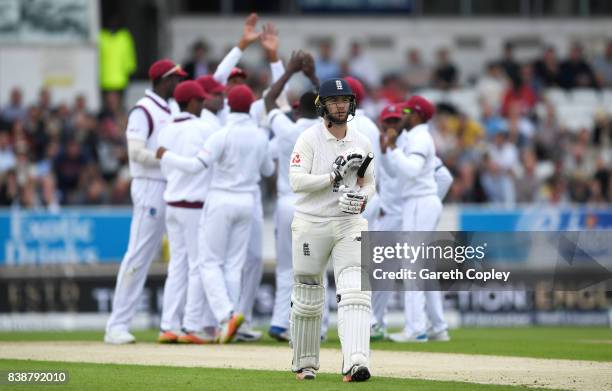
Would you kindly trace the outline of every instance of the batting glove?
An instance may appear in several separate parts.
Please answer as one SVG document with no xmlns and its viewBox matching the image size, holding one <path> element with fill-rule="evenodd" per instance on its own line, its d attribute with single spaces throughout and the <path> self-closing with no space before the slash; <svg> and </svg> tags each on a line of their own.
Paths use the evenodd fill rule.
<svg viewBox="0 0 612 391">
<path fill-rule="evenodd" d="M 367 202 L 367 196 L 360 192 L 353 190 L 348 190 L 340 189 L 343 193 L 341 197 L 339 197 L 339 206 L 341 211 L 345 213 L 352 214 L 358 214 L 362 213 L 365 209 Z"/>
<path fill-rule="evenodd" d="M 331 174 L 333 182 L 338 182 L 344 178 L 349 171 L 356 170 L 360 167 L 366 155 L 364 151 L 360 148 L 352 148 L 337 157 L 332 165 L 332 172 Z"/>
</svg>

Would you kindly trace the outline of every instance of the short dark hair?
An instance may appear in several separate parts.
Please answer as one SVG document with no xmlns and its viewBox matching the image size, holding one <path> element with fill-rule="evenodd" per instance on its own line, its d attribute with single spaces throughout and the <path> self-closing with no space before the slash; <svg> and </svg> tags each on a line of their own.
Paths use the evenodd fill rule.
<svg viewBox="0 0 612 391">
<path fill-rule="evenodd" d="M 299 109 L 302 117 L 307 118 L 316 118 L 318 117 L 316 109 L 315 102 L 317 94 L 311 91 L 308 91 L 301 96 L 299 102 Z"/>
</svg>

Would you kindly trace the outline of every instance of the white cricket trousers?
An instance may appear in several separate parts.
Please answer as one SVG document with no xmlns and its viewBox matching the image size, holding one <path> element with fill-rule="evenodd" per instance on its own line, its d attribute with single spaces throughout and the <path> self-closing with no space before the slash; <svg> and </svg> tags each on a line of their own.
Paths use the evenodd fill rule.
<svg viewBox="0 0 612 391">
<path fill-rule="evenodd" d="M 427 317 L 431 323 L 431 327 L 435 333 L 448 328 L 443 316 L 442 294 L 438 291 L 419 291 L 405 291 L 405 333 L 411 335 L 420 335 L 426 333 L 427 329 Z M 402 213 L 402 230 L 407 232 L 416 231 L 435 231 L 437 225 L 442 211 L 442 203 L 436 194 L 427 196 L 409 198 L 404 201 Z"/>
<path fill-rule="evenodd" d="M 246 260 L 243 269 L 241 295 L 239 301 L 239 311 L 245 316 L 245 323 L 249 324 L 252 320 L 253 311 L 263 274 L 262 244 L 263 240 L 263 210 L 261 198 L 261 192 L 259 186 L 254 194 L 254 207 L 252 210 L 252 219 L 251 232 L 248 241 Z"/>
<path fill-rule="evenodd" d="M 203 214 L 201 206 L 194 206 L 194 203 L 184 203 L 180 207 L 168 205 L 166 212 L 166 224 L 169 242 L 170 260 L 164 289 L 161 324 L 160 329 L 178 331 L 184 328 L 189 331 L 201 331 L 203 311 L 206 308 L 210 314 L 206 300 L 200 272 L 200 267 L 198 257 L 198 229 Z M 186 303 L 191 303 L 187 307 Z"/>
<path fill-rule="evenodd" d="M 207 299 L 217 321 L 222 322 L 228 319 L 231 313 L 238 308 L 241 286 L 242 271 L 244 266 L 251 227 L 254 204 L 254 198 L 252 193 L 241 193 L 218 190 L 210 190 L 204 210 L 206 223 L 204 228 L 201 259 L 201 273 Z"/>
<path fill-rule="evenodd" d="M 287 329 L 289 328 L 290 313 L 291 307 L 291 295 L 293 283 L 292 258 L 292 249 L 291 226 L 293 219 L 295 200 L 298 198 L 294 195 L 280 197 L 277 201 L 277 205 L 275 217 L 276 256 L 276 272 L 275 279 L 276 287 L 273 312 L 270 325 Z"/>
<path fill-rule="evenodd" d="M 133 203 L 133 211 L 128 248 L 121 263 L 115 288 L 111 315 L 106 326 L 106 331 L 128 331 L 130 322 L 139 308 L 138 302 L 141 296 L 151 262 L 159 252 L 165 227 L 164 223 L 166 207 L 162 196 L 167 183 L 162 180 L 143 178 L 134 178 L 131 183 L 131 195 Z"/>
<path fill-rule="evenodd" d="M 387 305 L 393 293 L 392 291 L 372 291 L 372 323 L 386 328 L 387 325 L 386 320 Z M 402 216 L 400 215 L 388 213 L 380 206 L 377 211 L 377 215 L 374 219 L 371 230 L 374 231 L 402 231 Z"/>
</svg>

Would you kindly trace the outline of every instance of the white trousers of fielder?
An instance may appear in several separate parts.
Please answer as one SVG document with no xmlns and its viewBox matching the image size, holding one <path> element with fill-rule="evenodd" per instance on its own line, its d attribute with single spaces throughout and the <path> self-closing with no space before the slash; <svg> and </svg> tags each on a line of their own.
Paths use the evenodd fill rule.
<svg viewBox="0 0 612 391">
<path fill-rule="evenodd" d="M 216 190 L 211 190 L 208 195 L 204 211 L 206 222 L 204 227 L 201 260 L 201 273 L 207 299 L 217 321 L 222 322 L 229 319 L 231 312 L 238 310 L 243 268 L 245 262 L 254 206 L 254 196 L 250 193 L 238 193 Z"/>
<path fill-rule="evenodd" d="M 252 210 L 252 222 L 250 234 L 248 241 L 247 253 L 242 276 L 242 286 L 239 304 L 239 312 L 243 313 L 245 319 L 245 323 L 250 324 L 251 322 L 258 291 L 260 286 L 263 274 L 262 244 L 263 240 L 263 210 L 261 198 L 261 192 L 258 186 L 254 196 L 254 206 Z"/>
<path fill-rule="evenodd" d="M 405 291 L 405 320 L 406 322 L 404 332 L 408 335 L 420 335 L 426 333 L 427 329 L 427 317 L 434 332 L 438 332 L 447 329 L 448 327 L 443 315 L 442 293 L 438 291 Z M 435 231 L 437 225 L 442 211 L 442 203 L 436 194 L 420 197 L 413 197 L 406 199 L 403 205 L 402 231 Z"/>
<path fill-rule="evenodd" d="M 159 253 L 165 228 L 165 212 L 166 206 L 163 199 L 163 193 L 167 183 L 162 180 L 142 178 L 133 178 L 131 185 L 131 195 L 133 203 L 133 210 L 128 248 L 121 263 L 114 293 L 112 311 L 106 326 L 106 332 L 117 331 L 128 331 L 130 323 L 139 308 L 139 301 L 141 297 L 149 268 L 153 260 Z"/>
</svg>

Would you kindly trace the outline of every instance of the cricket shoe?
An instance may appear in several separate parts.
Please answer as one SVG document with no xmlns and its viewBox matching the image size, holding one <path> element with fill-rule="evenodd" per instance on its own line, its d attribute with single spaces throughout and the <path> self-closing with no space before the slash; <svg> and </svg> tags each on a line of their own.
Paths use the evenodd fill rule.
<svg viewBox="0 0 612 391">
<path fill-rule="evenodd" d="M 367 381 L 371 376 L 369 369 L 365 366 L 361 365 L 355 365 L 351 367 L 348 373 L 343 376 L 343 382 L 360 382 Z"/>
<path fill-rule="evenodd" d="M 381 341 L 386 339 L 387 337 L 386 329 L 378 324 L 374 324 L 371 328 L 370 335 L 370 341 Z"/>
<path fill-rule="evenodd" d="M 407 334 L 403 332 L 399 332 L 397 333 L 393 333 L 389 335 L 389 339 L 394 342 L 405 343 L 423 343 L 428 342 L 428 337 L 426 333 L 420 334 Z"/>
<path fill-rule="evenodd" d="M 204 332 L 197 333 L 193 332 L 184 331 L 178 338 L 178 343 L 183 344 L 211 344 L 216 343 L 217 337 L 208 333 Z"/>
<path fill-rule="evenodd" d="M 176 333 L 170 330 L 161 330 L 159 334 L 157 339 L 158 343 L 164 343 L 162 344 L 173 343 L 177 343 L 179 338 L 179 337 L 178 333 Z"/>
<path fill-rule="evenodd" d="M 135 337 L 130 333 L 126 331 L 106 331 L 104 338 L 104 342 L 108 344 L 112 344 L 119 345 L 124 344 L 135 343 Z"/>
<path fill-rule="evenodd" d="M 428 330 L 427 335 L 429 340 L 432 341 L 446 342 L 451 340 L 447 330 L 443 330 L 435 333 L 431 330 Z"/>
<path fill-rule="evenodd" d="M 258 341 L 262 338 L 263 334 L 262 332 L 252 329 L 251 329 L 247 323 L 243 323 L 238 330 L 235 337 L 235 341 L 250 342 L 254 342 Z"/>
<path fill-rule="evenodd" d="M 219 343 L 224 344 L 231 342 L 235 336 L 239 328 L 244 321 L 244 316 L 240 313 L 236 313 L 231 315 L 229 319 L 223 322 L 222 322 L 220 326 L 221 330 L 219 334 Z"/>
<path fill-rule="evenodd" d="M 285 342 L 289 342 L 290 338 L 288 329 L 281 327 L 275 326 L 271 326 L 268 331 L 269 336 L 277 340 L 278 341 Z"/>
<path fill-rule="evenodd" d="M 316 379 L 316 371 L 312 368 L 304 368 L 299 370 L 298 370 L 296 374 L 296 379 L 299 380 L 312 380 Z"/>
</svg>

